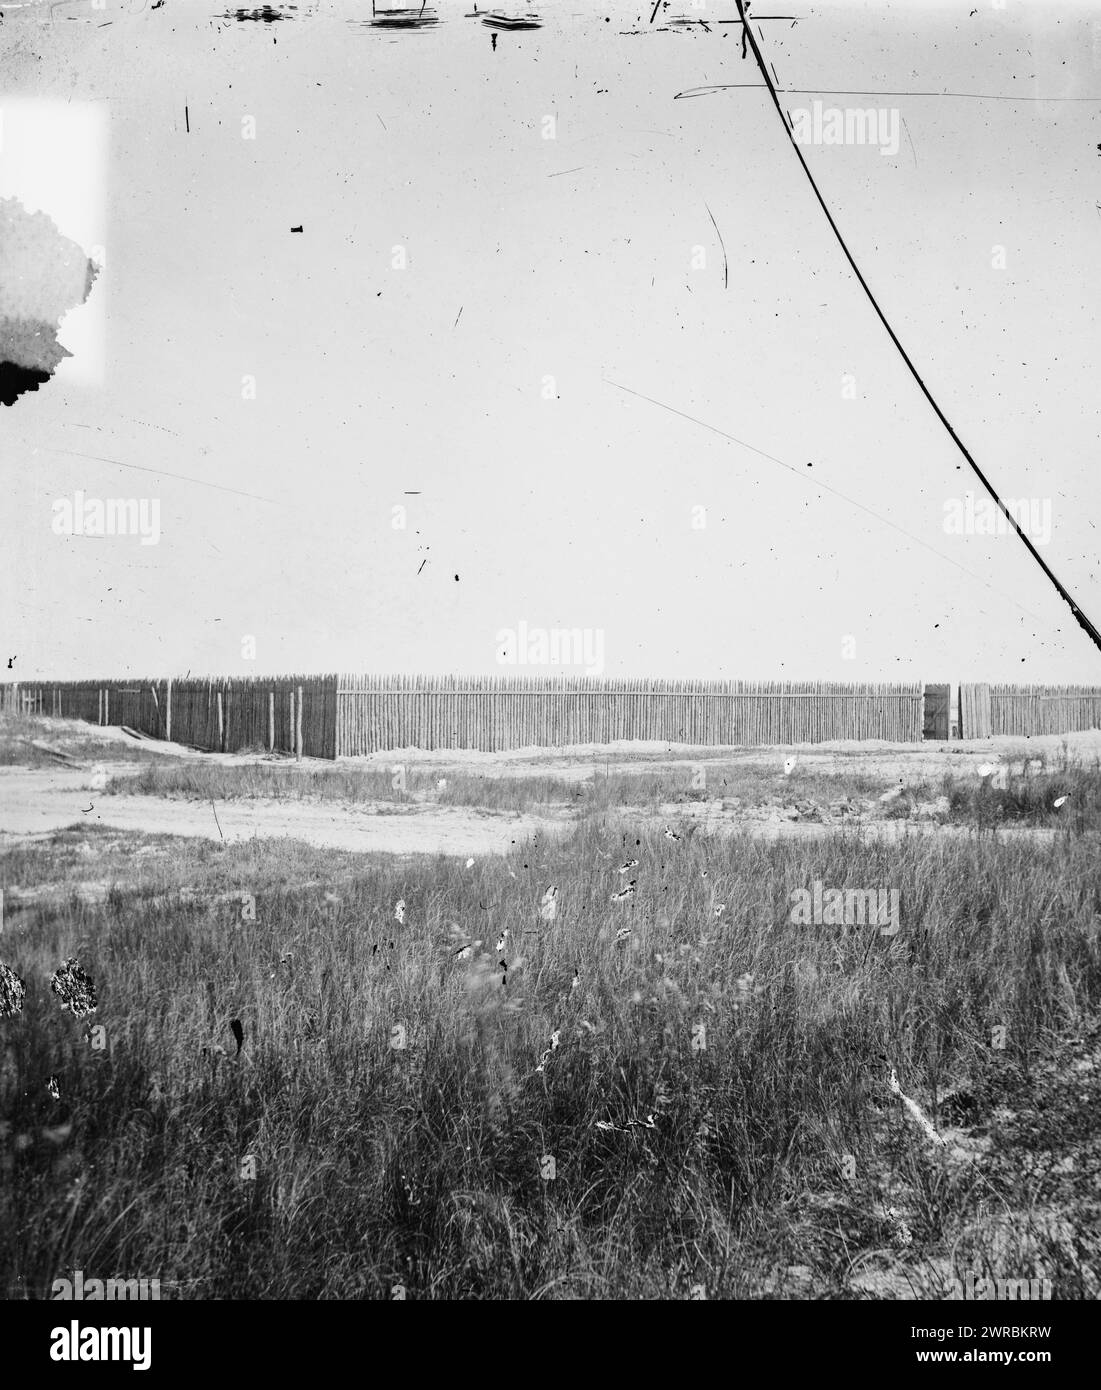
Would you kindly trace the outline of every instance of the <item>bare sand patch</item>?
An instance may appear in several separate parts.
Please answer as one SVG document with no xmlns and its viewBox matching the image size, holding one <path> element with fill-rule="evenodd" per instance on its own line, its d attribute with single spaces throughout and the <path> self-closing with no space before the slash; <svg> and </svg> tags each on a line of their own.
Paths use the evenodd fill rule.
<svg viewBox="0 0 1101 1390">
<path fill-rule="evenodd" d="M 420 806 L 413 812 L 390 803 L 347 804 L 259 799 L 208 802 L 146 796 L 107 795 L 87 789 L 87 774 L 66 769 L 4 768 L 0 769 L 0 842 L 52 834 L 73 825 L 100 825 L 134 833 L 198 836 L 229 843 L 256 838 L 291 838 L 311 844 L 358 852 L 461 855 L 501 853 L 539 831 L 550 832 L 560 821 L 466 807 Z"/>
<path fill-rule="evenodd" d="M 798 809 L 802 776 L 860 776 L 908 786 L 947 778 L 977 778 L 983 764 L 997 763 L 1020 773 L 1031 759 L 1087 766 L 1101 761 L 1101 732 L 1068 735 L 899 745 L 875 741 L 752 748 L 708 747 L 640 741 L 503 751 L 394 749 L 355 759 L 306 760 L 300 765 L 313 771 L 412 764 L 439 772 L 491 779 L 545 777 L 575 786 L 605 775 L 645 775 L 696 767 L 778 773 L 794 753 L 796 762 L 781 799 L 680 802 L 644 807 L 621 806 L 614 814 L 637 818 L 689 821 L 705 834 L 726 835 L 742 832 L 765 839 L 820 838 L 845 829 L 889 842 L 915 834 L 960 837 L 979 833 L 965 826 L 886 819 L 872 801 L 850 798 L 805 812 Z M 145 763 L 111 757 L 114 745 L 136 746 L 121 729 L 47 719 L 44 737 L 57 748 L 80 747 L 83 766 L 0 766 L 0 841 L 50 834 L 72 825 L 97 824 L 127 832 L 195 836 L 224 841 L 293 838 L 315 845 L 362 852 L 461 855 L 501 853 L 537 832 L 562 830 L 575 820 L 576 810 L 563 802 L 540 805 L 535 813 L 439 804 L 422 797 L 413 805 L 384 801 L 357 803 L 261 797 L 208 801 L 103 793 L 107 780 L 138 775 Z M 152 757 L 197 760 L 209 765 L 286 764 L 292 760 L 260 753 L 207 754 L 178 744 L 143 740 L 139 746 Z M 1042 827 L 999 827 L 996 836 L 1049 843 L 1056 832 Z M 88 757 L 88 740 L 103 746 Z"/>
</svg>

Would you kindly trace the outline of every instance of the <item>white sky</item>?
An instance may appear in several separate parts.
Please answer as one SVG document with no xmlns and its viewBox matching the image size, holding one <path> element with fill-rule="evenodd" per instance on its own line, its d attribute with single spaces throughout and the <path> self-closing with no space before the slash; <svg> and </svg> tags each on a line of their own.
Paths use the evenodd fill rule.
<svg viewBox="0 0 1101 1390">
<path fill-rule="evenodd" d="M 607 675 L 1098 682 L 1101 660 L 1017 538 L 944 534 L 944 502 L 977 485 L 903 367 L 846 265 L 762 87 L 673 99 L 699 85 L 758 82 L 725 0 L 679 8 L 711 31 L 649 32 L 650 5 L 545 4 L 540 31 L 498 36 L 446 0 L 437 29 L 394 36 L 364 26 L 365 3 L 304 5 L 289 24 L 228 23 L 194 0 L 136 13 L 75 3 L 7 12 L 0 70 L 0 187 L 52 212 L 66 234 L 104 249 L 105 273 L 60 336 L 77 353 L 49 384 L 0 413 L 4 510 L 2 654 L 16 677 L 344 670 L 493 673 L 499 628 L 601 628 Z M 1059 101 L 822 95 L 826 105 L 897 106 L 906 128 L 895 159 L 870 147 L 808 146 L 806 156 L 853 253 L 934 395 L 1004 497 L 1050 499 L 1053 537 L 1042 553 L 1100 626 L 1097 292 L 1101 19 L 1087 4 L 757 2 L 760 13 L 800 16 L 760 25 L 782 87 L 1063 98 Z M 52 501 L 80 489 L 90 496 L 160 499 L 161 541 L 53 535 Z M 609 383 L 658 399 L 792 465 L 792 472 Z M 820 489 L 843 492 L 913 538 Z M 390 526 L 395 504 L 409 507 L 406 531 Z M 407 248 L 407 269 L 390 268 L 394 245 Z M 256 661 L 241 660 L 244 635 L 256 637 Z M 857 400 L 841 398 L 845 373 L 856 377 Z"/>
</svg>

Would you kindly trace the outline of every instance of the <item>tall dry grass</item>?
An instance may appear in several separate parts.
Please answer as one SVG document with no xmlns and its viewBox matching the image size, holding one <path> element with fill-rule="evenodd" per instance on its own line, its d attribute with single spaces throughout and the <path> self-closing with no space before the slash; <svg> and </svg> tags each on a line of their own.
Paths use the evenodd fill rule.
<svg viewBox="0 0 1101 1390">
<path fill-rule="evenodd" d="M 801 773 L 798 781 L 788 780 L 780 770 L 733 763 L 709 764 L 702 772 L 688 760 L 678 768 L 623 770 L 599 766 L 520 776 L 447 770 L 443 777 L 438 770 L 406 765 L 398 778 L 395 767 L 258 762 L 246 764 L 154 759 L 137 774 L 115 775 L 106 787 L 109 794 L 228 799 L 312 800 L 345 803 L 379 802 L 414 807 L 427 801 L 446 806 L 473 806 L 488 810 L 530 812 L 549 805 L 607 812 L 623 807 L 655 807 L 664 803 L 704 802 L 738 797 L 748 806 L 798 798 L 830 799 L 877 794 L 888 785 L 882 777 L 861 773 Z"/>
<path fill-rule="evenodd" d="M 396 1284 L 420 1298 L 686 1297 L 701 1284 L 710 1296 L 853 1296 L 852 1275 L 885 1259 L 926 1290 L 964 1253 L 973 1263 L 1036 1260 L 1037 1241 L 1011 1250 L 972 1222 L 980 1199 L 1016 1211 L 1028 1205 L 1012 1173 L 998 1191 L 917 1131 L 887 1087 L 888 1058 L 905 1090 L 943 1129 L 948 1096 L 1018 1083 L 1096 1011 L 1101 980 L 1101 880 L 1093 837 L 1066 837 L 1045 848 L 980 839 L 864 845 L 851 836 L 775 844 L 637 829 L 629 816 L 597 812 L 564 841 L 531 844 L 467 869 L 459 859 L 398 862 L 268 843 L 234 847 L 150 839 L 142 855 L 113 833 L 77 831 L 3 857 L 4 884 L 74 883 L 94 872 L 117 885 L 103 906 L 72 899 L 8 923 L 0 956 L 28 982 L 24 1013 L 0 1022 L 0 1285 L 41 1294 L 68 1268 L 161 1278 L 167 1297 L 387 1298 Z M 819 879 L 830 886 L 899 889 L 902 931 L 791 925 L 790 893 Z M 94 1052 L 84 1023 L 61 1013 L 47 977 L 70 954 L 95 978 L 109 1051 Z M 1059 1241 L 1044 1246 L 1045 1271 L 1060 1289 L 1084 1290 L 1081 1256 Z M 898 1248 L 885 1208 L 903 1212 L 912 1243 Z M 255 922 L 220 898 L 233 891 L 254 895 Z M 539 916 L 550 884 L 557 886 L 555 921 Z M 229 1020 L 241 1020 L 245 1044 L 238 1058 Z M 174 901 L 179 888 L 200 889 L 202 902 Z M 255 1180 L 239 1176 L 245 1156 L 256 1158 Z M 609 901 L 633 877 L 634 898 Z"/>
</svg>

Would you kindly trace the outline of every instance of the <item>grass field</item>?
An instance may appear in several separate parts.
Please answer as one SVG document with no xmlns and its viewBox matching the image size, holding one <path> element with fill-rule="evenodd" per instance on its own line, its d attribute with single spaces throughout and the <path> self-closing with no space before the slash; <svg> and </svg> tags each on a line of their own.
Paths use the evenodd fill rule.
<svg viewBox="0 0 1101 1390">
<path fill-rule="evenodd" d="M 718 797 L 754 807 L 796 797 L 828 805 L 837 799 L 876 798 L 885 792 L 884 780 L 860 772 L 802 773 L 794 784 L 781 770 L 722 763 L 706 766 L 703 777 L 690 763 L 675 770 L 606 773 L 596 766 L 584 782 L 553 775 L 514 777 L 449 772 L 443 786 L 434 770 L 402 767 L 400 778 L 387 768 L 260 763 L 219 765 L 154 761 L 149 755 L 139 773 L 114 776 L 107 785 L 107 792 L 210 800 L 255 799 L 335 801 L 343 803 L 382 802 L 415 807 L 425 802 L 519 812 L 532 812 L 549 805 L 565 805 L 586 813 L 629 807 L 650 808 L 669 803 L 706 803 Z M 916 808 L 943 798 L 946 803 L 938 818 L 946 822 L 984 827 L 1017 824 L 1084 829 L 1101 824 L 1101 770 L 1056 760 L 1053 766 L 1006 774 L 1004 788 L 976 778 L 965 780 L 946 775 L 939 781 L 913 780 L 882 813 L 889 818 L 910 818 Z"/>
<path fill-rule="evenodd" d="M 669 838 L 658 823 L 614 804 L 628 789 L 582 787 L 586 802 L 566 836 L 477 860 L 357 855 L 282 842 L 225 845 L 84 827 L 6 846 L 0 870 L 3 887 L 50 886 L 47 898 L 6 914 L 0 958 L 27 983 L 23 1010 L 0 1021 L 0 1285 L 10 1296 L 48 1297 L 51 1282 L 77 1267 L 89 1276 L 159 1278 L 163 1297 L 389 1299 L 398 1285 L 414 1298 L 943 1298 L 965 1276 L 1050 1280 L 1054 1298 L 1097 1298 L 1099 1282 L 1101 897 L 1094 771 L 1034 773 L 1029 794 L 1008 785 L 1027 817 L 1044 818 L 1063 784 L 1082 806 L 1054 840 L 1005 843 L 987 834 L 872 844 L 841 828 L 812 843 L 709 837 L 685 819 Z M 198 794 L 265 793 L 383 796 L 391 779 L 376 772 L 157 766 L 137 774 L 147 794 Z M 832 888 L 898 891 L 899 927 L 797 924 L 791 895 L 818 882 Z M 99 1008 L 83 1020 L 63 1011 L 48 979 L 72 955 L 95 981 Z M 631 805 L 692 793 L 686 773 L 628 776 Z M 475 778 L 489 806 L 511 795 L 500 780 Z M 730 791 L 750 799 L 763 789 L 752 775 Z M 96 902 L 80 890 L 91 877 L 108 887 Z M 985 789 L 952 809 L 972 816 Z M 443 794 L 473 794 L 449 775 Z M 404 794 L 438 793 L 427 777 Z M 540 911 L 552 885 L 556 913 Z"/>
<path fill-rule="evenodd" d="M 27 1006 L 4 1024 L 4 1282 L 40 1293 L 65 1267 L 144 1272 L 186 1297 L 387 1297 L 396 1283 L 420 1297 L 685 1296 L 699 1283 L 712 1295 L 857 1294 L 871 1275 L 895 1294 L 937 1292 L 960 1266 L 1051 1279 L 1062 1297 L 1093 1296 L 1097 1144 L 1087 1118 L 1015 1144 L 1003 1102 L 1035 1087 L 1038 1070 L 1089 1028 L 1100 977 L 1095 847 L 1070 838 L 1047 854 L 997 846 L 773 846 L 631 835 L 618 826 L 585 823 L 569 842 L 467 869 L 452 861 L 408 868 L 332 855 L 166 845 L 135 861 L 129 847 L 116 852 L 119 888 L 102 908 L 72 903 L 5 934 L 4 959 L 28 981 Z M 899 933 L 791 925 L 789 893 L 818 879 L 828 884 L 897 887 L 904 921 Z M 45 978 L 72 953 L 96 980 L 108 1049 L 93 1051 L 85 1023 L 61 1014 Z M 61 841 L 7 856 L 4 879 L 25 884 L 84 869 L 88 857 Z M 891 1094 L 885 1056 L 943 1134 L 966 1119 L 967 1135 L 932 1145 Z M 143 906 L 181 886 L 211 894 L 252 893 L 257 920 L 242 922 L 232 903 Z M 623 856 L 639 858 L 635 898 L 612 904 Z M 555 922 L 542 922 L 537 906 L 552 881 L 560 904 Z M 236 1017 L 245 1033 L 240 1057 L 228 1023 Z M 255 1180 L 238 1176 L 245 1155 L 255 1156 Z"/>
</svg>

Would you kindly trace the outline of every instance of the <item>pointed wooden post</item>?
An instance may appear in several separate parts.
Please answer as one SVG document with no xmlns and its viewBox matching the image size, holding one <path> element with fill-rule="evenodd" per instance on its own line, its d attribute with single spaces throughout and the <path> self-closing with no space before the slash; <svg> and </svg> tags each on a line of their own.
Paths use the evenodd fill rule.
<svg viewBox="0 0 1101 1390">
<path fill-rule="evenodd" d="M 297 761 L 301 761 L 303 749 L 303 686 L 297 686 L 297 706 L 295 744 Z"/>
<path fill-rule="evenodd" d="M 269 752 L 274 752 L 275 736 L 275 695 L 274 690 L 269 693 L 269 712 L 268 717 L 269 735 L 268 739 L 269 743 Z"/>
<path fill-rule="evenodd" d="M 218 730 L 218 751 L 224 751 L 224 730 L 223 707 L 223 699 L 221 689 L 216 694 Z"/>
<path fill-rule="evenodd" d="M 171 741 L 172 735 L 172 719 L 171 702 L 172 678 L 168 678 L 166 684 L 165 728 L 165 737 L 166 741 Z"/>
</svg>

